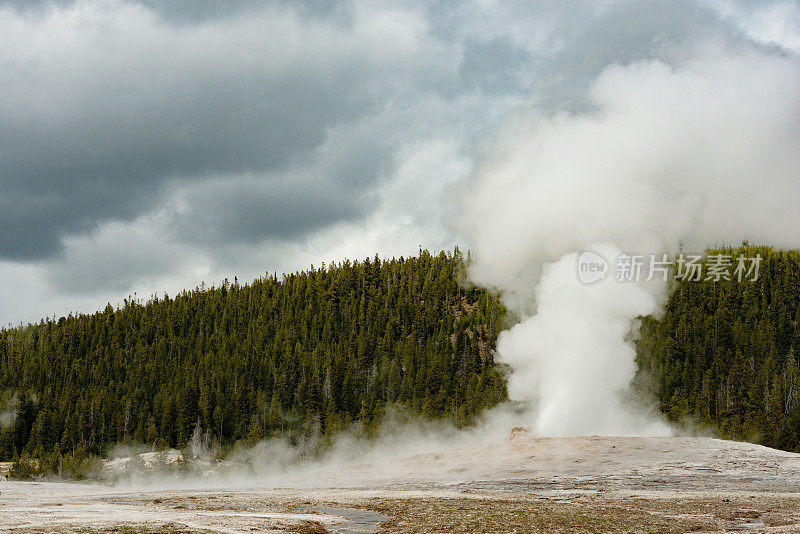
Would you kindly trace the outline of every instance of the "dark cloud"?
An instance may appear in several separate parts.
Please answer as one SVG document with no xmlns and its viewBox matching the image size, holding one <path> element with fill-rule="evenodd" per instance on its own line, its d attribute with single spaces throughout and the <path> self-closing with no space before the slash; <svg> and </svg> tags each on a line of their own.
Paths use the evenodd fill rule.
<svg viewBox="0 0 800 534">
<path fill-rule="evenodd" d="M 364 216 L 369 206 L 367 200 L 358 193 L 323 179 L 310 179 L 279 182 L 255 178 L 247 178 L 230 181 L 215 181 L 191 189 L 185 196 L 187 209 L 176 216 L 175 225 L 183 241 L 222 246 L 233 240 L 243 243 L 256 243 L 271 239 L 294 239 L 314 229 L 332 224 L 342 220 L 350 220 Z"/>
<path fill-rule="evenodd" d="M 363 222 L 390 204 L 398 220 L 422 220 L 434 227 L 441 209 L 436 192 L 469 164 L 451 161 L 470 154 L 470 144 L 508 110 L 528 101 L 547 111 L 585 107 L 588 83 L 610 64 L 655 58 L 678 63 L 688 47 L 711 37 L 728 44 L 752 38 L 748 19 L 775 2 L 734 0 L 616 0 L 512 1 L 503 3 L 422 1 L 399 8 L 384 3 L 352 0 L 261 1 L 165 0 L 0 0 L 0 266 L 18 274 L 18 261 L 41 268 L 53 288 L 76 295 L 135 287 L 144 280 L 167 280 L 178 270 L 195 273 L 194 262 L 214 269 L 215 258 L 232 250 L 298 246 L 319 230 L 344 222 Z M 424 165 L 413 161 L 422 148 L 442 143 L 448 162 L 422 158 Z M 158 249 L 159 262 L 137 262 L 149 248 Z M 3 289 L 0 312 L 17 306 Z M 736 8 L 726 16 L 713 6 L 727 4 Z M 170 251 L 190 262 L 182 268 Z M 782 42 L 768 35 L 763 43 Z"/>
<path fill-rule="evenodd" d="M 646 0 L 635 2 L 619 2 L 611 4 L 589 19 L 575 32 L 569 36 L 569 46 L 563 48 L 542 68 L 545 82 L 552 85 L 545 96 L 556 105 L 562 105 L 566 102 L 583 99 L 587 87 L 596 76 L 610 64 L 625 65 L 638 60 L 659 58 L 669 60 L 676 47 L 721 34 L 724 27 L 710 8 L 691 0 L 674 0 L 668 3 L 657 0 Z"/>
<path fill-rule="evenodd" d="M 210 177 L 257 173 L 276 175 L 291 164 L 306 159 L 325 141 L 332 126 L 353 121 L 378 111 L 397 83 L 435 83 L 425 60 L 411 64 L 418 50 L 374 40 L 383 36 L 338 29 L 324 22 L 307 22 L 286 11 L 272 11 L 219 23 L 176 28 L 132 4 L 119 4 L 120 15 L 80 3 L 71 15 L 44 13 L 20 23 L 13 12 L 0 13 L 6 26 L 27 25 L 27 29 L 62 30 L 63 34 L 54 36 L 54 53 L 37 53 L 35 34 L 16 46 L 30 50 L 0 52 L 4 71 L 0 83 L 0 182 L 3 194 L 0 203 L 0 258 L 37 259 L 56 253 L 62 236 L 84 231 L 105 220 L 129 220 L 155 207 L 166 183 L 205 180 Z M 337 172 L 344 185 L 359 189 L 346 193 L 347 200 L 360 198 L 377 180 L 378 161 L 388 155 L 378 142 L 363 145 L 355 162 L 343 162 Z M 299 211 L 294 225 L 285 209 L 279 224 L 268 225 L 286 238 L 338 219 L 363 215 L 363 207 L 335 205 L 342 197 L 318 198 L 315 212 L 328 216 L 310 217 Z M 85 36 L 71 16 L 96 24 Z M 280 205 L 293 206 L 288 188 L 283 190 Z M 275 203 L 262 196 L 264 207 L 274 211 Z M 299 201 L 306 193 L 301 187 L 295 190 Z M 346 172 L 353 165 L 361 167 L 355 172 Z"/>
<path fill-rule="evenodd" d="M 460 79 L 467 87 L 478 87 L 489 93 L 522 94 L 534 97 L 539 107 L 552 109 L 579 108 L 585 105 L 586 90 L 591 81 L 610 64 L 628 64 L 634 61 L 656 58 L 670 62 L 677 50 L 709 38 L 736 41 L 744 39 L 740 32 L 714 10 L 709 3 L 695 0 L 675 0 L 671 2 L 656 0 L 621 0 L 606 2 L 590 0 L 565 0 L 561 2 L 509 2 L 498 5 L 466 2 L 454 9 L 446 2 L 434 2 L 428 10 L 435 23 L 433 30 L 440 38 L 462 42 L 465 47 Z"/>
<path fill-rule="evenodd" d="M 350 11 L 348 3 L 340 0 L 168 0 L 139 0 L 140 4 L 154 11 L 166 20 L 176 22 L 193 22 L 213 20 L 245 13 L 255 13 L 266 7 L 291 7 L 301 14 L 310 18 L 345 21 L 350 19 Z M 0 0 L 0 7 L 11 7 L 22 12 L 40 11 L 49 9 L 53 6 L 68 7 L 75 5 L 76 0 Z"/>
<path fill-rule="evenodd" d="M 0 222 L 5 230 L 16 226 L 15 233 L 0 233 L 0 255 L 8 257 L 16 255 L 41 256 L 52 252 L 60 234 L 84 230 L 95 222 L 109 218 L 128 219 L 150 208 L 161 184 L 168 180 L 191 180 L 215 175 L 280 169 L 319 145 L 325 139 L 325 129 L 345 117 L 356 117 L 371 110 L 371 99 L 359 89 L 355 73 L 310 81 L 307 76 L 291 76 L 275 82 L 267 73 L 240 71 L 216 80 L 213 72 L 176 80 L 173 87 L 141 87 L 134 97 L 117 99 L 113 94 L 96 94 L 96 99 L 68 103 L 56 117 L 33 114 L 10 121 L 7 112 L 1 116 L 0 145 L 4 148 L 0 173 L 3 195 Z M 348 94 L 338 97 L 340 88 Z"/>
</svg>

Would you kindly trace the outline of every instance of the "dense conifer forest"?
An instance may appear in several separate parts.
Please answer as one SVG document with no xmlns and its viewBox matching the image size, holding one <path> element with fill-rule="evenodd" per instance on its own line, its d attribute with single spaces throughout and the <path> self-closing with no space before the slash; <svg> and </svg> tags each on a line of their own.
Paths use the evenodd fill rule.
<svg viewBox="0 0 800 534">
<path fill-rule="evenodd" d="M 497 335 L 512 322 L 496 296 L 466 283 L 466 260 L 457 249 L 452 253 L 386 260 L 376 258 L 315 268 L 281 277 L 270 274 L 250 284 L 228 283 L 139 302 L 133 299 L 91 315 L 75 315 L 0 331 L 0 461 L 17 460 L 17 474 L 107 453 L 117 443 L 142 443 L 154 448 L 185 447 L 194 433 L 201 432 L 221 450 L 275 436 L 322 446 L 340 430 L 357 428 L 366 435 L 375 431 L 389 408 L 396 407 L 430 418 L 447 419 L 458 425 L 469 425 L 481 411 L 506 400 L 504 370 L 492 360 Z M 748 247 L 723 251 L 763 256 L 758 280 L 676 281 L 662 318 L 644 317 L 636 353 L 641 372 L 637 383 L 655 396 L 669 420 L 712 428 L 724 437 L 750 440 L 789 450 L 800 450 L 800 353 L 800 253 Z"/>
<path fill-rule="evenodd" d="M 367 435 L 376 428 L 388 406 L 399 406 L 429 418 L 445 418 L 464 426 L 483 409 L 501 402 L 506 397 L 504 380 L 491 355 L 498 332 L 505 326 L 505 312 L 496 297 L 465 284 L 465 260 L 458 252 L 381 261 L 378 257 L 360 262 L 346 262 L 278 277 L 271 275 L 244 286 L 237 282 L 151 299 L 147 304 L 128 299 L 119 310 L 109 306 L 97 314 L 71 316 L 0 332 L 0 387 L 6 408 L 14 411 L 13 424 L 4 425 L 0 434 L 0 461 L 23 457 L 43 458 L 106 453 L 113 444 L 133 442 L 160 448 L 185 446 L 197 428 L 224 449 L 238 442 L 254 442 L 270 435 L 319 442 L 341 430 L 356 425 Z"/>
<path fill-rule="evenodd" d="M 696 282 L 680 280 L 670 295 L 664 315 L 660 320 L 644 318 L 638 345 L 638 363 L 648 381 L 652 380 L 662 409 L 669 419 L 710 427 L 724 437 L 758 442 L 772 447 L 800 452 L 800 310 L 800 251 L 777 251 L 764 247 L 742 247 L 735 249 L 721 249 L 708 252 L 762 257 L 759 275 L 756 281 L 721 280 Z"/>
</svg>

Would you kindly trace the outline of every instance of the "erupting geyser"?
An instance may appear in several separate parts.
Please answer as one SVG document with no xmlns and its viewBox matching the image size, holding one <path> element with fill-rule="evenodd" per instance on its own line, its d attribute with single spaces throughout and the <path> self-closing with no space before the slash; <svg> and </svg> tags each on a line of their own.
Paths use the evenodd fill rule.
<svg viewBox="0 0 800 534">
<path fill-rule="evenodd" d="M 539 435 L 616 434 L 656 434 L 668 432 L 666 425 L 622 402 L 622 397 L 636 371 L 632 341 L 639 316 L 658 312 L 669 287 L 660 277 L 616 282 L 612 266 L 608 277 L 592 285 L 580 282 L 575 267 L 580 252 L 591 249 L 611 261 L 619 254 L 676 254 L 682 243 L 701 251 L 707 244 L 761 242 L 780 247 L 800 246 L 799 180 L 795 172 L 800 166 L 800 64 L 795 56 L 760 49 L 729 51 L 710 44 L 692 57 L 670 65 L 655 61 L 608 67 L 591 85 L 586 113 L 571 114 L 563 110 L 547 116 L 534 108 L 508 117 L 491 141 L 480 147 L 478 162 L 460 197 L 458 223 L 475 255 L 470 274 L 477 283 L 496 288 L 521 321 L 499 337 L 497 359 L 510 365 L 509 397 L 528 405 L 533 431 Z"/>
</svg>

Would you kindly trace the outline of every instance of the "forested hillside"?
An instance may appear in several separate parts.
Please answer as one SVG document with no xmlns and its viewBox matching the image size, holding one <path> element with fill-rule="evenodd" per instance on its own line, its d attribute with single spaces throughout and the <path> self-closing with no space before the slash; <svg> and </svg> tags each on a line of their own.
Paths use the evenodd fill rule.
<svg viewBox="0 0 800 534">
<path fill-rule="evenodd" d="M 644 319 L 639 345 L 639 365 L 653 378 L 662 409 L 672 421 L 684 419 L 717 429 L 724 437 L 754 441 L 777 448 L 800 451 L 800 314 L 800 253 L 775 251 L 762 246 L 713 251 L 737 256 L 741 253 L 751 258 L 760 253 L 763 259 L 758 279 L 754 281 L 679 281 L 668 302 L 662 320 Z"/>
<path fill-rule="evenodd" d="M 36 325 L 0 331 L 0 389 L 7 413 L 0 437 L 0 460 L 10 460 L 20 455 L 54 458 L 62 454 L 104 454 L 112 444 L 134 442 L 163 447 L 184 447 L 197 427 L 222 446 L 279 435 L 295 440 L 320 440 L 357 422 L 367 434 L 381 421 L 386 405 L 400 405 L 430 418 L 449 418 L 457 424 L 467 424 L 481 410 L 506 398 L 504 381 L 491 355 L 505 312 L 499 301 L 480 289 L 464 288 L 465 260 L 457 250 L 452 254 L 422 252 L 419 257 L 344 263 L 295 273 L 279 279 L 272 275 L 243 286 L 235 282 L 152 299 L 145 304 L 128 299 L 119 310 L 109 306 L 102 312 L 43 321 Z"/>
<path fill-rule="evenodd" d="M 104 453 L 117 443 L 143 443 L 157 448 L 184 447 L 197 430 L 222 449 L 272 436 L 323 445 L 330 436 L 354 425 L 367 435 L 379 425 L 388 407 L 396 405 L 429 418 L 446 418 L 459 425 L 469 424 L 479 412 L 506 399 L 504 375 L 492 356 L 498 333 L 510 324 L 497 297 L 465 283 L 466 261 L 457 250 L 452 254 L 422 252 L 418 257 L 343 263 L 278 277 L 272 275 L 242 286 L 236 282 L 152 299 L 145 303 L 129 300 L 120 308 L 0 331 L 0 459 L 45 458 L 48 465 Z M 754 441 L 778 448 L 800 451 L 800 253 L 750 247 L 722 251 L 763 257 L 757 281 L 677 281 L 662 319 L 644 318 L 638 344 L 639 384 L 653 391 L 668 419 L 718 429 L 723 436 Z"/>
</svg>

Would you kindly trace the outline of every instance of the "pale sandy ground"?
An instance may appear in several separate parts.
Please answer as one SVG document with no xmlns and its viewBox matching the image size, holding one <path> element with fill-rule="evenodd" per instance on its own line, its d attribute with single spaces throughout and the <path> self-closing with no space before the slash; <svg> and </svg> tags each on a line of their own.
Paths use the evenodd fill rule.
<svg viewBox="0 0 800 534">
<path fill-rule="evenodd" d="M 85 484 L 0 482 L 0 530 L 19 533 L 46 532 L 545 532 L 800 532 L 800 455 L 749 444 L 705 438 L 576 437 L 566 438 L 536 438 L 520 432 L 506 441 L 489 446 L 418 455 L 377 465 L 371 464 L 316 470 L 269 480 L 244 480 L 215 489 L 215 478 L 184 480 L 181 487 L 115 487 Z"/>
</svg>

